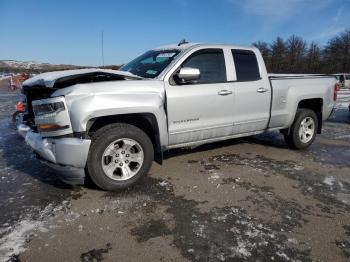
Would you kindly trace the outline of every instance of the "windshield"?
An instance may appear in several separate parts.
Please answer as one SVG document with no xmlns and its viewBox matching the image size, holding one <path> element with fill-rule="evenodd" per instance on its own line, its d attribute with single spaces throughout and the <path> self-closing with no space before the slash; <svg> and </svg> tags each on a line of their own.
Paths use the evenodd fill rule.
<svg viewBox="0 0 350 262">
<path fill-rule="evenodd" d="M 144 78 L 154 78 L 158 76 L 171 62 L 179 53 L 179 50 L 165 50 L 155 51 L 151 50 L 138 57 L 132 61 L 125 65 L 120 68 L 121 71 L 126 71 Z"/>
</svg>

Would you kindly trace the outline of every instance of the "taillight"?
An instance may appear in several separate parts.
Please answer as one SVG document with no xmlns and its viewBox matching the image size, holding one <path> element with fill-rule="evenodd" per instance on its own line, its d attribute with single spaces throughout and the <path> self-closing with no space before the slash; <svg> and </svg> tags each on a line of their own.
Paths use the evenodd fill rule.
<svg viewBox="0 0 350 262">
<path fill-rule="evenodd" d="M 18 102 L 16 105 L 16 110 L 19 112 L 24 112 L 25 110 L 25 104 L 22 102 Z"/>
<path fill-rule="evenodd" d="M 336 101 L 337 99 L 337 93 L 340 89 L 340 87 L 339 83 L 337 83 L 334 85 L 334 89 L 333 100 Z"/>
<path fill-rule="evenodd" d="M 340 91 L 340 84 L 338 83 L 336 83 L 335 86 L 336 91 Z"/>
</svg>

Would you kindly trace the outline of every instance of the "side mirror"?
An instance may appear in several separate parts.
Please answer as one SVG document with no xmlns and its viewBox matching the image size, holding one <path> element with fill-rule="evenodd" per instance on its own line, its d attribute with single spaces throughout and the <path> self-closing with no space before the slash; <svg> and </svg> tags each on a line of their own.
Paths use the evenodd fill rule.
<svg viewBox="0 0 350 262">
<path fill-rule="evenodd" d="M 184 67 L 183 69 L 182 67 L 177 75 L 177 77 L 181 82 L 185 82 L 184 83 L 193 81 L 201 79 L 200 78 L 200 70 L 196 68 Z"/>
</svg>

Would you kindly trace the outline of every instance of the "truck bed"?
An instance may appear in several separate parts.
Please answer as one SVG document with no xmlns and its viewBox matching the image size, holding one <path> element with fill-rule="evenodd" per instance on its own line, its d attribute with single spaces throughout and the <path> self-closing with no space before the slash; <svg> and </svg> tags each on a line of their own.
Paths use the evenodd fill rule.
<svg viewBox="0 0 350 262">
<path fill-rule="evenodd" d="M 334 76 L 330 75 L 304 74 L 268 74 L 272 90 L 271 94 L 272 98 L 271 107 L 271 118 L 269 124 L 269 129 L 281 129 L 289 127 L 292 124 L 295 114 L 290 112 L 296 112 L 296 111 L 301 100 L 313 99 L 314 105 L 322 108 L 322 120 L 326 120 L 330 115 L 335 103 L 333 100 L 334 87 L 336 80 Z"/>
</svg>

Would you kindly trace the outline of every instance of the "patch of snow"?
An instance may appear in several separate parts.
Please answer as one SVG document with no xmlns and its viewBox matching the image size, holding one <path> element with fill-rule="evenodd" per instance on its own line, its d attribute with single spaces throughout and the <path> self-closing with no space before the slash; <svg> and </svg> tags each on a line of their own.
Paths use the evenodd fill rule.
<svg viewBox="0 0 350 262">
<path fill-rule="evenodd" d="M 202 238 L 206 238 L 205 229 L 205 225 L 201 224 L 199 224 L 197 220 L 195 220 L 191 222 L 196 225 L 193 231 L 196 236 Z"/>
<path fill-rule="evenodd" d="M 285 259 L 285 260 L 289 261 L 291 259 L 284 253 L 279 251 L 275 253 L 277 254 L 276 255 L 280 257 Z"/>
<path fill-rule="evenodd" d="M 340 135 L 333 138 L 335 139 L 343 139 L 350 138 L 350 134 L 345 134 L 347 135 Z"/>
<path fill-rule="evenodd" d="M 304 167 L 300 165 L 295 165 L 294 168 L 295 170 L 299 171 L 304 169 Z"/>
<path fill-rule="evenodd" d="M 224 214 L 216 217 L 213 218 L 215 219 L 213 220 L 220 221 L 226 222 L 226 220 L 228 216 L 228 214 Z"/>
<path fill-rule="evenodd" d="M 220 174 L 215 172 L 216 173 L 214 173 L 207 179 L 210 181 L 215 181 L 220 178 Z"/>
<path fill-rule="evenodd" d="M 237 245 L 236 247 L 232 247 L 232 250 L 237 256 L 246 258 L 250 256 L 251 256 L 251 254 L 248 250 L 246 244 L 244 242 L 238 241 Z"/>
<path fill-rule="evenodd" d="M 217 257 L 220 261 L 225 261 L 225 257 L 224 254 L 218 254 Z"/>
<path fill-rule="evenodd" d="M 26 244 L 29 239 L 33 236 L 35 231 L 43 232 L 47 232 L 55 226 L 50 225 L 57 214 L 65 209 L 67 205 L 52 206 L 54 205 L 50 204 L 43 209 L 36 220 L 30 217 L 27 217 L 20 221 L 15 225 L 11 227 L 10 226 L 4 229 L 1 229 L 0 248 L 0 262 L 4 262 L 8 260 L 12 255 L 16 255 L 26 250 Z M 70 216 L 63 219 L 72 221 Z"/>
<path fill-rule="evenodd" d="M 0 81 L 3 80 L 10 78 L 10 76 L 2 76 L 1 78 L 0 76 Z"/>
<path fill-rule="evenodd" d="M 171 183 L 168 181 L 164 180 L 164 181 L 159 182 L 159 185 L 166 188 L 166 190 L 169 190 L 167 191 L 171 190 Z"/>
<path fill-rule="evenodd" d="M 294 238 L 288 238 L 288 242 L 289 242 L 296 245 L 298 244 L 298 240 Z"/>
<path fill-rule="evenodd" d="M 166 187 L 169 183 L 166 181 L 162 181 L 158 183 L 160 184 L 159 185 L 163 187 Z"/>
<path fill-rule="evenodd" d="M 240 234 L 241 231 L 239 231 L 241 230 L 235 227 L 232 227 L 229 231 L 236 234 Z"/>
<path fill-rule="evenodd" d="M 344 186 L 342 182 L 338 182 L 338 184 L 341 190 L 343 190 Z"/>
<path fill-rule="evenodd" d="M 105 205 L 104 210 L 105 211 L 115 211 L 122 210 L 126 211 L 135 206 L 139 207 L 144 206 L 142 205 L 150 200 L 150 197 L 142 194 L 143 195 L 137 195 L 136 197 L 132 196 L 127 196 L 123 198 L 113 200 L 108 203 L 108 205 Z"/>
<path fill-rule="evenodd" d="M 337 109 L 342 109 L 350 107 L 349 106 L 349 101 L 345 102 L 340 102 L 335 105 L 336 110 Z"/>
<path fill-rule="evenodd" d="M 69 212 L 65 215 L 64 220 L 67 222 L 71 222 L 75 220 L 80 217 L 79 213 L 78 213 L 71 211 Z"/>
<path fill-rule="evenodd" d="M 258 230 L 254 229 L 251 231 L 249 231 L 245 232 L 245 236 L 246 235 L 253 238 L 253 237 L 257 237 L 258 236 L 260 232 Z"/>
<path fill-rule="evenodd" d="M 329 177 L 325 177 L 325 180 L 324 178 L 323 183 L 329 186 L 333 186 L 335 181 L 335 178 L 332 176 L 327 176 Z"/>
<path fill-rule="evenodd" d="M 40 221 L 26 220 L 21 220 L 12 230 L 12 231 L 0 239 L 0 261 L 7 261 L 12 254 L 19 254 L 19 253 L 24 251 L 25 250 L 24 246 L 26 242 L 29 237 L 30 233 L 36 229 L 41 225 Z"/>
</svg>

